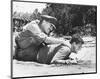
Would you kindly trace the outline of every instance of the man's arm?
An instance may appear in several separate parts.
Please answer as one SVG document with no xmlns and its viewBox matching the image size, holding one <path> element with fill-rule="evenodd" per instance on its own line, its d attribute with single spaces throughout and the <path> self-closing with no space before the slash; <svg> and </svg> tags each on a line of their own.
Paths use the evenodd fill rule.
<svg viewBox="0 0 100 79">
<path fill-rule="evenodd" d="M 41 32 L 40 28 L 39 28 L 38 24 L 33 21 L 33 22 L 30 23 L 25 26 L 24 25 L 24 29 L 31 31 L 33 34 L 35 36 L 39 39 L 44 41 L 45 43 L 50 44 L 62 44 L 67 45 L 67 43 L 63 40 L 56 38 L 47 36 L 45 33 Z"/>
<path fill-rule="evenodd" d="M 69 41 L 65 41 L 64 39 L 62 39 L 52 37 L 46 37 L 45 41 L 44 42 L 48 44 L 61 44 L 66 46 L 70 46 L 70 45 Z"/>
<path fill-rule="evenodd" d="M 38 33 L 36 34 L 38 38 L 43 39 L 46 44 L 61 44 L 69 46 L 67 45 L 69 45 L 69 41 L 67 41 L 60 39 L 52 37 L 47 36 L 45 33 L 41 32 L 42 33 Z"/>
<path fill-rule="evenodd" d="M 51 63 L 60 64 L 76 64 L 77 62 L 77 60 L 72 58 L 69 58 L 71 54 L 70 49 L 71 48 L 65 47 L 66 48 L 62 47 L 55 55 L 52 60 Z"/>
<path fill-rule="evenodd" d="M 66 60 L 56 60 L 51 63 L 53 64 L 66 64 Z"/>
<path fill-rule="evenodd" d="M 77 61 L 75 60 L 68 59 L 66 60 L 56 60 L 53 62 L 51 63 L 56 64 L 77 64 Z"/>
<path fill-rule="evenodd" d="M 61 44 L 65 41 L 57 38 L 51 37 L 50 37 L 46 37 L 45 42 L 48 44 Z"/>
<path fill-rule="evenodd" d="M 65 46 L 62 46 L 57 52 L 54 56 L 51 62 L 52 63 L 56 63 L 65 64 L 66 62 L 66 60 L 63 60 L 69 57 L 70 53 L 70 48 Z"/>
</svg>

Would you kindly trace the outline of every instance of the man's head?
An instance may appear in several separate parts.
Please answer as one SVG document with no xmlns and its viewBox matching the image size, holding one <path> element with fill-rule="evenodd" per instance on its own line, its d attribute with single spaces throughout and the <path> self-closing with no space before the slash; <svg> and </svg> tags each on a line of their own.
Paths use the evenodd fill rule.
<svg viewBox="0 0 100 79">
<path fill-rule="evenodd" d="M 40 29 L 41 27 L 42 31 L 49 35 L 50 33 L 51 32 L 52 32 L 55 27 L 54 22 L 58 21 L 57 20 L 56 18 L 51 16 L 45 15 L 41 15 L 42 21 L 41 19 L 40 25 Z"/>
<path fill-rule="evenodd" d="M 81 48 L 82 46 L 83 43 L 84 45 L 84 41 L 83 40 L 79 35 L 75 34 L 76 35 L 73 35 L 71 40 L 70 41 L 72 53 L 73 52 L 77 53 Z"/>
</svg>

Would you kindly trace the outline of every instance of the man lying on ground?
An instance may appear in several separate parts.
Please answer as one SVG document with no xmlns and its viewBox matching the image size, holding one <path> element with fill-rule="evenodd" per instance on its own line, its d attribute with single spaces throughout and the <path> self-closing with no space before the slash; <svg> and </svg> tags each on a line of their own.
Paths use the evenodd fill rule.
<svg viewBox="0 0 100 79">
<path fill-rule="evenodd" d="M 70 56 L 71 52 L 75 52 L 76 53 L 81 47 L 84 42 L 83 41 L 80 36 L 77 35 L 73 36 L 71 40 L 70 39 L 70 43 L 68 43 L 68 41 L 63 40 L 49 36 L 50 33 L 54 30 L 55 26 L 56 25 L 52 24 L 58 20 L 54 17 L 46 15 L 41 15 L 41 20 L 37 22 L 38 21 L 33 21 L 24 26 L 24 30 L 19 34 L 18 35 L 15 39 L 17 47 L 16 49 L 14 58 L 21 61 L 35 61 L 41 63 L 47 64 L 56 63 L 65 63 L 72 62 L 70 63 L 75 63 L 77 62 L 73 60 L 75 59 L 70 59 L 70 61 L 68 60 L 69 58 L 69 54 Z"/>
<path fill-rule="evenodd" d="M 76 53 L 75 54 L 81 49 L 83 43 L 84 43 L 82 39 L 79 35 L 73 35 L 71 41 L 70 39 L 69 44 L 67 41 L 67 45 L 60 44 L 58 45 L 59 44 L 54 45 L 56 44 L 48 45 L 45 47 L 41 48 L 41 49 L 37 55 L 37 61 L 40 63 L 50 64 L 54 63 L 55 64 L 60 64 L 58 63 L 63 64 L 77 64 L 78 60 L 77 62 L 77 58 L 73 58 L 69 55 Z M 44 51 L 41 51 L 42 50 Z"/>
</svg>

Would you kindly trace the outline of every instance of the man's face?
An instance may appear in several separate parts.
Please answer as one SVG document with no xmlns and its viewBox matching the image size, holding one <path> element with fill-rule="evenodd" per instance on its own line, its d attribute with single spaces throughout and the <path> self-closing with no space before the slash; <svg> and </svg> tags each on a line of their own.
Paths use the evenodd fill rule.
<svg viewBox="0 0 100 79">
<path fill-rule="evenodd" d="M 53 24 L 45 20 L 44 19 L 41 25 L 42 30 L 47 34 L 48 34 L 49 36 L 50 32 L 52 32 L 54 27 L 53 28 Z"/>
<path fill-rule="evenodd" d="M 82 47 L 82 44 L 80 43 L 76 44 L 74 41 L 73 46 L 73 52 L 77 53 Z"/>
</svg>

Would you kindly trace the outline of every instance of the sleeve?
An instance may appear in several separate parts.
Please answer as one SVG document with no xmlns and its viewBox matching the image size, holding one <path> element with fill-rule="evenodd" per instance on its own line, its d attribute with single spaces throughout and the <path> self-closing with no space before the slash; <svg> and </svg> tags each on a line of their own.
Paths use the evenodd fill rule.
<svg viewBox="0 0 100 79">
<path fill-rule="evenodd" d="M 39 41 L 43 42 L 48 45 L 51 44 L 62 44 L 63 40 L 60 40 L 56 38 L 52 37 L 48 37 L 45 33 L 41 32 L 40 33 L 36 33 L 32 35 L 34 36 L 38 39 L 35 40 L 41 40 Z"/>
<path fill-rule="evenodd" d="M 44 42 L 47 36 L 46 34 L 42 32 L 38 25 L 35 21 L 32 22 L 26 25 L 25 30 L 29 30 L 32 34 L 33 38 L 33 42 L 39 44 L 43 42 L 43 40 Z"/>
<path fill-rule="evenodd" d="M 37 33 L 33 35 L 38 39 L 35 40 L 40 40 L 38 41 L 42 43 L 43 42 L 45 42 L 45 41 L 48 36 L 45 34 L 41 32 L 42 33 Z"/>
<path fill-rule="evenodd" d="M 65 40 L 57 39 L 59 38 L 50 37 L 46 37 L 45 42 L 48 44 L 63 44 L 61 43 Z"/>
<path fill-rule="evenodd" d="M 53 58 L 51 62 L 51 63 L 57 60 L 64 60 L 68 58 L 70 54 L 70 48 L 68 47 L 62 46 L 57 52 Z"/>
</svg>

